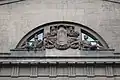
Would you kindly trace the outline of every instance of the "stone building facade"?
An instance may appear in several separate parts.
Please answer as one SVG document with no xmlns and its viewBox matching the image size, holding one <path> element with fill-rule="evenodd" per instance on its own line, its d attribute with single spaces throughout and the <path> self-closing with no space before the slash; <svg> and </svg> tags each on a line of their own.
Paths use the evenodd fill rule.
<svg viewBox="0 0 120 80">
<path fill-rule="evenodd" d="M 0 3 L 0 80 L 119 80 L 120 78 L 120 38 L 120 9 L 120 0 L 1 0 Z"/>
</svg>

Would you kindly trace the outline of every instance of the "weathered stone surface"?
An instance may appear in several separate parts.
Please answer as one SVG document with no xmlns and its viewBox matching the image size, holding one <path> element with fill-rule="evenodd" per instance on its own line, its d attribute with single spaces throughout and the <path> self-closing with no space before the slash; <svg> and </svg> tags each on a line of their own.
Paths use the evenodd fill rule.
<svg viewBox="0 0 120 80">
<path fill-rule="evenodd" d="M 100 0 L 68 0 L 70 1 L 62 0 L 44 0 L 46 1 L 40 0 L 33 0 L 35 1 L 29 0 L 30 1 L 25 0 L 20 2 L 10 4 L 0 5 L 0 38 L 0 52 L 9 52 L 9 50 L 15 48 L 16 45 L 25 34 L 29 32 L 29 31 L 42 24 L 53 21 L 70 21 L 77 22 L 89 27 L 101 35 L 109 45 L 111 49 L 112 48 L 116 49 L 117 52 L 119 52 L 120 44 L 120 35 L 119 37 L 120 30 L 119 26 L 120 26 L 119 22 L 120 12 L 120 8 L 119 10 L 120 5 L 118 3 L 114 3 Z"/>
<path fill-rule="evenodd" d="M 119 53 L 120 51 L 120 17 L 120 4 L 113 1 L 119 1 L 117 0 L 112 1 L 114 2 L 109 1 L 97 0 L 25 0 L 20 2 L 8 4 L 4 4 L 0 0 L 0 51 L 1 53 L 5 53 L 9 52 L 10 49 L 14 49 L 18 43 L 23 37 L 25 35 L 30 31 L 38 26 L 39 26 L 46 23 L 56 21 L 69 21 L 79 23 L 84 25 L 92 29 L 102 36 L 104 40 L 108 43 L 110 49 L 114 49 Z M 13 50 L 10 54 L 2 55 L 0 57 L 0 80 L 120 80 L 120 54 L 114 54 L 114 52 L 112 51 L 87 51 L 73 50 L 69 49 L 63 52 L 63 51 L 52 49 L 48 49 L 45 51 L 17 51 Z"/>
<path fill-rule="evenodd" d="M 32 50 L 32 51 L 25 50 L 21 50 L 13 49 L 12 51 L 11 49 L 11 54 L 7 56 L 12 56 L 10 57 L 15 56 L 19 56 L 17 57 L 25 56 L 32 57 L 36 56 L 41 57 L 46 57 L 44 56 L 49 57 L 78 57 L 83 56 L 90 57 L 88 56 L 94 57 L 96 57 L 105 56 L 103 57 L 108 56 L 113 56 L 113 57 L 117 55 L 115 55 L 113 50 L 109 51 L 111 50 L 107 51 L 85 51 L 77 49 L 76 50 L 74 49 L 61 50 L 53 49 L 48 49 L 41 51 L 36 51 Z"/>
<path fill-rule="evenodd" d="M 119 79 L 120 75 L 118 67 L 120 67 L 119 65 L 105 64 L 93 64 L 95 65 L 88 64 L 84 65 L 86 64 L 71 64 L 67 63 L 63 64 L 50 64 L 46 63 L 48 64 L 31 64 L 27 65 L 23 64 L 19 65 L 14 65 L 10 64 L 8 68 L 7 65 L 2 65 L 2 67 L 0 67 L 1 70 L 0 75 L 0 79 L 4 80 L 4 78 L 5 76 L 7 80 L 7 77 L 11 79 L 12 80 L 16 80 L 21 78 L 25 79 L 23 78 L 28 78 L 28 80 L 32 79 L 34 78 L 35 80 L 38 79 L 46 78 L 48 80 L 54 79 L 58 79 L 62 80 L 63 78 L 67 79 L 67 78 L 76 80 L 80 79 L 84 79 L 85 78 L 89 80 L 90 79 L 103 80 L 103 79 L 107 80 L 105 79 L 112 80 L 110 79 L 114 80 Z M 111 67 L 108 67 L 109 66 Z M 110 71 L 112 72 L 109 72 Z"/>
</svg>

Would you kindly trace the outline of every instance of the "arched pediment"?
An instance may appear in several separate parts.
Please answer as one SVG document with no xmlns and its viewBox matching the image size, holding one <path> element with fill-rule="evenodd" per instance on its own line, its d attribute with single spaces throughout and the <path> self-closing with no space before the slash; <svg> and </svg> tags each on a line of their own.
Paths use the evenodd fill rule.
<svg viewBox="0 0 120 80">
<path fill-rule="evenodd" d="M 25 49 L 34 50 L 38 50 L 53 49 L 53 48 L 61 50 L 65 50 L 69 48 L 73 49 L 86 50 L 100 50 L 107 49 L 109 48 L 107 44 L 103 38 L 93 30 L 88 27 L 81 24 L 72 22 L 64 21 L 55 21 L 57 22 L 52 22 L 41 25 L 37 27 L 29 32 L 22 38 L 18 44 L 17 43 L 16 49 Z M 85 40 L 85 36 L 87 36 L 86 42 Z M 86 45 L 87 43 L 87 47 Z"/>
</svg>

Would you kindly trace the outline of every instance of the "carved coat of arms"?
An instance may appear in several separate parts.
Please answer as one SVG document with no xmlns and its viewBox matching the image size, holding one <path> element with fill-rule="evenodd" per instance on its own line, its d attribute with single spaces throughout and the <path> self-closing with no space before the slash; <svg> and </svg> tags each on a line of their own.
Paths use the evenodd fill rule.
<svg viewBox="0 0 120 80">
<path fill-rule="evenodd" d="M 70 26 L 60 25 L 58 26 L 51 26 L 50 28 L 50 32 L 49 32 L 46 34 L 44 39 L 45 43 L 45 47 L 49 49 L 54 48 L 61 49 L 59 50 L 64 50 L 70 48 L 76 49 L 80 47 L 79 46 L 80 42 L 78 38 L 79 34 L 79 33 L 75 31 L 73 26 Z"/>
<path fill-rule="evenodd" d="M 96 45 L 92 45 L 90 40 L 89 42 L 88 40 L 88 36 L 86 35 L 84 35 L 84 39 L 82 41 L 81 38 L 83 36 L 78 36 L 82 33 L 80 32 L 75 31 L 75 26 L 69 25 L 54 25 L 56 26 L 51 26 L 50 25 L 49 30 L 48 32 L 44 34 L 44 36 L 43 40 L 38 40 L 38 34 L 35 34 L 34 38 L 34 42 L 33 40 L 31 47 L 29 44 L 30 43 L 26 41 L 24 45 L 21 47 L 22 49 L 37 50 L 42 50 L 55 48 L 61 50 L 65 50 L 69 48 L 75 49 L 92 50 L 102 50 L 105 48 L 102 46 L 100 46 L 98 42 L 100 41 L 96 40 L 95 39 Z"/>
</svg>

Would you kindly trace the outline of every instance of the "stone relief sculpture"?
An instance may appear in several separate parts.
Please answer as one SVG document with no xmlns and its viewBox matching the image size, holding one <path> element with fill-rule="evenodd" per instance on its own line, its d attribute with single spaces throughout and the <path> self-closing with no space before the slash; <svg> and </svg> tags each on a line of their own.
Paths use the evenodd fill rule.
<svg viewBox="0 0 120 80">
<path fill-rule="evenodd" d="M 69 37 L 67 38 L 69 38 L 68 41 L 71 48 L 75 49 L 79 48 L 80 44 L 80 40 L 78 39 L 79 33 L 80 32 L 75 32 L 74 27 L 73 26 L 69 26 L 67 32 L 67 33 Z"/>
<path fill-rule="evenodd" d="M 62 50 L 64 50 L 70 48 L 75 49 L 79 48 L 80 44 L 80 40 L 78 39 L 79 33 L 74 30 L 74 26 L 69 26 L 61 25 L 57 25 L 59 26 L 54 26 L 50 27 L 50 33 L 47 33 L 45 39 L 44 37 L 45 41 L 45 47 L 49 49 L 52 48 L 56 48 Z"/>
<path fill-rule="evenodd" d="M 35 33 L 33 45 L 34 50 L 38 50 L 42 48 L 43 48 L 43 41 L 42 40 L 38 40 L 38 35 L 36 34 Z"/>
<path fill-rule="evenodd" d="M 87 50 L 91 50 L 93 46 L 92 46 L 90 41 L 86 40 L 88 39 L 88 36 L 86 35 L 84 35 L 84 39 L 81 43 L 83 49 Z M 96 48 L 98 47 L 94 46 L 95 49 L 98 49 Z"/>
<path fill-rule="evenodd" d="M 45 33 L 44 40 L 44 44 L 45 48 L 46 48 L 50 49 L 55 47 L 55 44 L 57 35 L 57 31 L 55 26 L 51 26 L 50 29 L 50 33 L 49 31 L 46 35 Z"/>
<path fill-rule="evenodd" d="M 93 41 L 97 43 L 93 45 L 92 46 L 91 41 L 88 41 L 88 36 L 86 35 L 84 35 L 84 39 L 81 43 L 83 49 L 86 50 L 97 50 L 104 49 L 102 46 L 98 45 L 98 40 L 94 40 L 96 41 Z"/>
<path fill-rule="evenodd" d="M 34 42 L 33 40 L 30 46 L 30 41 L 26 41 L 24 45 L 23 47 L 22 45 L 22 49 L 31 50 L 40 50 L 44 48 L 43 43 L 43 41 L 42 40 L 38 40 L 38 36 L 39 35 L 35 34 L 34 38 Z"/>
<path fill-rule="evenodd" d="M 73 37 L 78 37 L 79 35 L 79 33 L 77 32 L 75 32 L 74 26 L 68 26 L 68 28 L 67 32 L 68 36 Z"/>
<path fill-rule="evenodd" d="M 62 25 L 59 25 L 58 28 L 57 37 L 56 46 L 54 46 L 58 49 L 67 49 L 69 47 L 68 43 L 67 39 L 68 41 L 67 37 L 67 33 L 66 26 Z"/>
<path fill-rule="evenodd" d="M 50 49 L 55 48 L 61 50 L 65 50 L 69 48 L 73 49 L 92 50 L 97 50 L 104 49 L 103 47 L 97 44 L 98 42 L 97 40 L 95 45 L 92 45 L 90 40 L 89 42 L 88 40 L 88 36 L 86 35 L 84 35 L 84 40 L 81 40 L 80 38 L 80 34 L 82 33 L 75 31 L 75 26 L 63 25 L 56 25 L 54 26 L 50 26 L 49 28 L 49 32 L 48 32 L 45 34 L 44 35 L 43 40 L 41 40 L 39 39 L 38 41 L 38 34 L 35 34 L 34 37 L 34 41 L 33 41 L 31 46 L 29 43 L 29 41 L 26 41 L 24 46 L 22 46 L 22 49 L 33 50 L 37 50 Z"/>
<path fill-rule="evenodd" d="M 27 41 L 26 41 L 24 45 L 23 47 L 22 45 L 22 49 L 31 50 L 34 48 L 28 44 L 30 43 Z"/>
</svg>

